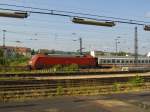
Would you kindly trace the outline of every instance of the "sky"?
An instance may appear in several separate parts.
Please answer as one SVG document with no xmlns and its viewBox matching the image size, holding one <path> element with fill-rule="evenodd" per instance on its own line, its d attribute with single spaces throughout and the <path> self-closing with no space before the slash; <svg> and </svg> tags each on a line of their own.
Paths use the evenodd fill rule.
<svg viewBox="0 0 150 112">
<path fill-rule="evenodd" d="M 119 41 L 118 46 L 119 51 L 134 52 L 134 31 L 135 25 L 116 23 L 116 26 L 111 28 L 107 27 L 76 24 L 70 22 L 72 18 L 50 15 L 45 15 L 35 14 L 31 13 L 29 17 L 25 19 L 6 18 L 0 17 L 0 43 L 2 46 L 2 40 L 3 34 L 2 30 L 6 30 L 6 45 L 12 46 L 19 46 L 28 47 L 36 49 L 41 49 L 39 48 L 47 49 L 51 49 L 69 51 L 75 51 L 79 49 L 79 38 L 83 38 L 83 46 L 85 51 L 94 50 L 108 51 L 115 52 L 115 40 L 117 37 L 121 37 L 117 40 Z M 9 6 L 5 6 L 1 4 L 17 5 L 20 6 L 33 7 L 56 10 L 77 12 L 86 13 L 103 16 L 109 16 L 129 19 L 133 19 L 150 22 L 150 6 L 149 8 L 150 1 L 146 0 L 58 0 L 0 0 L 0 8 L 7 8 L 25 10 L 32 10 L 30 9 L 13 7 Z M 150 32 L 143 31 L 143 26 L 138 26 L 138 37 L 139 53 L 144 54 L 150 51 Z M 16 41 L 21 41 L 21 43 L 16 43 Z M 76 39 L 78 41 L 72 41 Z"/>
</svg>

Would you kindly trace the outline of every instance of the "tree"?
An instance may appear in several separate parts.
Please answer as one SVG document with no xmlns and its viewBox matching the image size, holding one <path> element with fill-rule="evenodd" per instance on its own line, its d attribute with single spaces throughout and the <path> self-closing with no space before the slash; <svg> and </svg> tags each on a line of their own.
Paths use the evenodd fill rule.
<svg viewBox="0 0 150 112">
<path fill-rule="evenodd" d="M 35 55 L 36 54 L 34 49 L 31 50 L 31 55 Z"/>
<path fill-rule="evenodd" d="M 127 53 L 122 51 L 118 53 L 118 56 L 126 56 Z"/>
</svg>

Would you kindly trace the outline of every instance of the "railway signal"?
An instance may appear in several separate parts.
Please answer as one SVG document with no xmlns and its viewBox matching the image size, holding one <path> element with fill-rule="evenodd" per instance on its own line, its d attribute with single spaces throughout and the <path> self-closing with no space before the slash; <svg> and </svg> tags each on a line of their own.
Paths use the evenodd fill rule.
<svg viewBox="0 0 150 112">
<path fill-rule="evenodd" d="M 16 12 L 10 11 L 12 12 L 0 12 L 0 17 L 5 17 L 18 18 L 26 18 L 30 15 L 26 12 Z"/>
<path fill-rule="evenodd" d="M 111 27 L 115 26 L 115 23 L 112 21 L 106 21 L 104 22 L 100 21 L 88 20 L 81 18 L 73 18 L 72 21 L 73 23 L 82 24 L 91 25 L 102 26 Z"/>
</svg>

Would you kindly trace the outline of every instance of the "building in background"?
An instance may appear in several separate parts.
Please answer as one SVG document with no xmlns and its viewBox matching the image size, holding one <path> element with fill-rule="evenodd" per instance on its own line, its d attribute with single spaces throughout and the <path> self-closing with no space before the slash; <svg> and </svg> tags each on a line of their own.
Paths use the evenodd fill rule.
<svg viewBox="0 0 150 112">
<path fill-rule="evenodd" d="M 38 53 L 43 54 L 49 54 L 50 52 L 50 50 L 48 49 L 40 49 L 39 48 Z"/>
<path fill-rule="evenodd" d="M 17 54 L 26 56 L 30 57 L 31 55 L 31 48 L 22 47 L 8 46 L 2 47 L 4 46 L 0 46 L 0 49 L 5 49 L 5 52 L 7 56 L 15 56 Z"/>
</svg>

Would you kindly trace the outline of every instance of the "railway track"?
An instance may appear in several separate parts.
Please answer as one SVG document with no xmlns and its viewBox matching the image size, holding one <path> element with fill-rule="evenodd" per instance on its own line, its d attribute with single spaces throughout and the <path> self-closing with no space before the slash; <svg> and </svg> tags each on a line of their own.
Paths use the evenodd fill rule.
<svg viewBox="0 0 150 112">
<path fill-rule="evenodd" d="M 0 101 L 8 101 L 14 99 L 20 99 L 27 98 L 46 97 L 58 95 L 71 95 L 90 94 L 94 94 L 92 93 L 98 94 L 102 94 L 109 91 L 114 91 L 114 83 L 124 83 L 124 84 L 130 80 L 132 78 L 136 76 L 136 74 L 132 75 L 134 74 L 126 75 L 127 74 L 114 75 L 90 75 L 66 76 L 43 76 L 33 77 L 29 76 L 28 78 L 29 73 L 26 77 L 24 75 L 22 78 L 20 74 L 20 76 L 11 77 L 7 77 L 1 76 L 0 78 L 4 79 L 0 81 Z M 149 73 L 145 73 L 147 74 L 143 74 L 139 76 L 142 77 L 147 84 L 143 86 L 142 87 L 150 90 L 150 77 Z M 128 87 L 121 86 L 123 87 L 120 87 L 120 90 L 123 90 Z"/>
<path fill-rule="evenodd" d="M 79 84 L 69 85 L 55 85 L 43 84 L 41 85 L 30 85 L 12 86 L 1 86 L 0 93 L 0 101 L 7 102 L 7 101 L 20 100 L 31 99 L 38 98 L 42 98 L 55 96 L 60 95 L 92 95 L 101 94 L 112 93 L 116 91 L 116 87 L 115 89 L 114 85 L 110 85 L 104 86 L 96 84 L 92 84 L 83 85 Z M 150 83 L 146 83 L 148 84 L 142 84 L 144 85 L 137 87 L 141 90 L 150 90 Z M 119 89 L 121 91 L 133 89 L 131 85 L 123 85 L 125 86 L 120 86 Z"/>
</svg>

